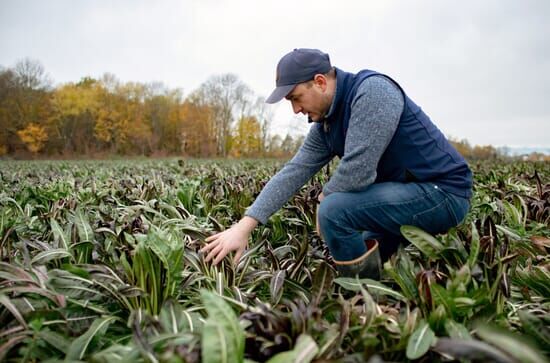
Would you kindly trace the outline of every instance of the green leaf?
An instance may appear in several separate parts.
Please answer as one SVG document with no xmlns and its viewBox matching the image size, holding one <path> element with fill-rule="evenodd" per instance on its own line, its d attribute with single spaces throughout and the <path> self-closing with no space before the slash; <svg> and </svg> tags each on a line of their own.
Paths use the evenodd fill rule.
<svg viewBox="0 0 550 363">
<path fill-rule="evenodd" d="M 319 349 L 316 343 L 309 335 L 305 334 L 301 334 L 298 338 L 293 350 L 277 354 L 267 361 L 267 363 L 308 363 L 312 361 L 318 353 Z"/>
<path fill-rule="evenodd" d="M 481 362 L 515 363 L 518 362 L 512 359 L 502 351 L 482 341 L 471 339 L 464 340 L 462 339 L 438 338 L 433 348 L 434 351 L 452 357 L 457 360 L 463 360 Z"/>
<path fill-rule="evenodd" d="M 65 232 L 60 226 L 56 220 L 52 218 L 50 221 L 51 230 L 52 230 L 54 236 L 54 240 L 57 242 L 60 247 L 66 250 L 68 250 L 69 249 L 70 241 Z"/>
<path fill-rule="evenodd" d="M 107 317 L 103 317 L 95 320 L 89 328 L 84 334 L 73 341 L 69 347 L 66 359 L 81 360 L 84 356 L 93 339 L 96 338 L 96 339 L 104 335 L 109 325 L 113 323 L 117 318 L 113 316 L 109 316 Z"/>
<path fill-rule="evenodd" d="M 434 305 L 440 305 L 444 306 L 447 312 L 455 314 L 455 309 L 454 300 L 452 299 L 451 292 L 447 290 L 443 287 L 438 284 L 431 284 L 430 289 L 434 303 Z"/>
<path fill-rule="evenodd" d="M 383 284 L 375 280 L 369 279 L 367 278 L 359 279 L 347 277 L 340 277 L 335 279 L 334 278 L 334 282 L 346 289 L 352 291 L 361 291 L 361 286 L 367 286 L 368 291 L 376 295 L 381 295 L 392 296 L 399 300 L 405 301 L 407 299 L 400 293 L 395 291 Z"/>
<path fill-rule="evenodd" d="M 271 302 L 273 305 L 277 305 L 282 297 L 284 284 L 286 275 L 286 270 L 278 270 L 272 277 L 270 282 L 270 286 Z"/>
<path fill-rule="evenodd" d="M 443 244 L 438 240 L 430 234 L 415 226 L 404 225 L 399 229 L 404 237 L 421 251 L 425 255 L 431 258 L 436 258 L 438 255 L 444 248 Z"/>
<path fill-rule="evenodd" d="M 27 324 L 23 317 L 17 308 L 5 294 L 1 293 L 0 294 L 0 304 L 4 305 L 12 314 L 19 322 L 22 326 L 26 328 Z"/>
<path fill-rule="evenodd" d="M 64 336 L 47 328 L 38 332 L 38 336 L 52 346 L 58 350 L 66 354 L 69 348 L 69 340 Z"/>
<path fill-rule="evenodd" d="M 228 331 L 224 329 L 223 325 L 212 319 L 207 319 L 207 320 L 203 327 L 201 343 L 202 361 L 204 363 L 223 363 L 242 362 L 243 356 L 241 355 L 239 360 L 239 354 L 233 336 Z"/>
<path fill-rule="evenodd" d="M 541 347 L 547 347 L 547 350 L 550 350 L 550 327 L 544 323 L 544 321 L 533 314 L 523 310 L 520 310 L 518 313 L 519 318 L 526 333 L 530 335 L 536 339 L 539 343 Z"/>
<path fill-rule="evenodd" d="M 436 338 L 434 333 L 427 322 L 422 321 L 413 333 L 410 338 L 407 345 L 406 354 L 407 358 L 412 359 L 417 359 L 424 355 L 429 349 L 432 344 L 436 342 Z"/>
<path fill-rule="evenodd" d="M 334 272 L 330 265 L 323 260 L 317 268 L 313 277 L 312 286 L 312 295 L 315 305 L 318 305 L 323 297 L 328 296 L 329 292 L 332 290 L 334 278 Z"/>
<path fill-rule="evenodd" d="M 407 253 L 400 249 L 397 254 L 396 263 L 395 267 L 389 260 L 384 263 L 384 271 L 398 284 L 406 298 L 415 301 L 420 299 L 418 288 L 415 277 L 416 271 L 415 267 Z"/>
<path fill-rule="evenodd" d="M 451 319 L 446 319 L 445 324 L 445 329 L 449 336 L 449 337 L 453 338 L 466 340 L 468 339 L 472 339 L 467 329 L 464 325 L 457 322 Z"/>
<path fill-rule="evenodd" d="M 93 230 L 89 222 L 87 215 L 83 213 L 80 208 L 76 213 L 74 220 L 76 225 L 79 237 L 80 242 L 93 242 Z"/>
<path fill-rule="evenodd" d="M 523 363 L 538 363 L 546 361 L 545 357 L 523 337 L 501 328 L 485 324 L 480 324 L 476 326 L 476 334 L 484 340 L 499 348 Z"/>
<path fill-rule="evenodd" d="M 48 262 L 52 260 L 64 258 L 68 257 L 72 257 L 71 252 L 70 254 L 67 250 L 60 248 L 56 249 L 52 249 L 40 252 L 31 260 L 31 264 L 45 264 Z"/>
<path fill-rule="evenodd" d="M 211 326 L 206 333 L 203 329 L 203 338 L 205 335 L 212 334 L 219 335 L 219 328 L 222 332 L 229 340 L 230 344 L 234 348 L 239 362 L 243 360 L 244 354 L 244 345 L 245 339 L 244 332 L 238 321 L 236 314 L 228 304 L 219 296 L 214 293 L 203 289 L 201 292 L 201 298 L 208 314 L 207 322 L 217 325 L 215 329 Z M 230 346 L 228 349 L 232 349 Z"/>
<path fill-rule="evenodd" d="M 480 248 L 480 239 L 479 234 L 475 225 L 476 224 L 472 222 L 471 227 L 471 234 L 470 253 L 468 257 L 468 264 L 470 267 L 471 271 L 477 262 L 478 257 Z"/>
<path fill-rule="evenodd" d="M 90 361 L 94 362 L 109 363 L 113 362 L 122 363 L 133 363 L 142 362 L 141 355 L 141 351 L 137 348 L 133 342 L 130 342 L 126 345 L 114 344 L 103 350 L 94 354 L 90 360 Z"/>
<path fill-rule="evenodd" d="M 165 331 L 176 334 L 177 333 L 186 331 L 199 332 L 202 325 L 200 319 L 200 315 L 196 312 L 185 312 L 179 302 L 172 300 L 168 300 L 162 308 L 159 317 L 159 322 Z"/>
</svg>

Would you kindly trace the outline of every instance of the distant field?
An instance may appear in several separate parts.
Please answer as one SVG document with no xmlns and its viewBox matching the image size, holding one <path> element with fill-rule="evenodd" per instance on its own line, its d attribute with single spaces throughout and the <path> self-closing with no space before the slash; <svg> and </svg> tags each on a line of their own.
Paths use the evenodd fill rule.
<svg viewBox="0 0 550 363">
<path fill-rule="evenodd" d="M 251 160 L 239 161 L 169 159 L 124 161 L 0 161 L 0 361 L 13 362 L 25 361 L 164 362 L 270 362 L 365 362 L 375 354 L 385 361 L 405 361 L 420 358 L 422 362 L 446 361 L 450 358 L 505 362 L 543 362 L 550 356 L 550 163 L 474 163 L 475 187 L 471 211 L 462 225 L 444 235 L 433 236 L 408 226 L 403 230 L 411 243 L 385 264 L 382 282 L 338 278 L 326 249 L 314 232 L 315 198 L 331 172 L 324 169 L 280 211 L 254 232 L 250 247 L 236 267 L 229 257 L 217 268 L 205 263 L 198 251 L 206 235 L 236 223 L 272 175 L 284 164 L 280 161 Z"/>
</svg>

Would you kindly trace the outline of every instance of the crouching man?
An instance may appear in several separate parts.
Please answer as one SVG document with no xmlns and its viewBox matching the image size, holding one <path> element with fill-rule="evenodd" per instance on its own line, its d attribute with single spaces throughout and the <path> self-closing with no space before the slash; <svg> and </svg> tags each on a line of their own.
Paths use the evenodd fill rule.
<svg viewBox="0 0 550 363">
<path fill-rule="evenodd" d="M 218 264 L 230 251 L 236 251 L 235 261 L 239 260 L 248 243 L 249 236 L 258 223 L 264 223 L 275 212 L 314 175 L 335 156 L 341 158 L 338 166 L 319 197 L 318 227 L 341 275 L 379 278 L 381 259 L 387 259 L 397 248 L 402 239 L 399 228 L 403 225 L 415 225 L 433 234 L 442 233 L 461 222 L 468 211 L 472 185 L 472 174 L 466 162 L 424 112 L 407 95 L 397 82 L 385 75 L 366 69 L 355 74 L 333 67 L 327 54 L 315 49 L 296 49 L 281 58 L 276 69 L 276 88 L 265 102 L 274 104 L 284 98 L 290 102 L 295 113 L 304 113 L 313 124 L 303 144 L 297 153 L 268 183 L 240 221 L 229 229 L 208 238 L 209 243 L 201 250 L 208 253 L 206 259 Z"/>
</svg>

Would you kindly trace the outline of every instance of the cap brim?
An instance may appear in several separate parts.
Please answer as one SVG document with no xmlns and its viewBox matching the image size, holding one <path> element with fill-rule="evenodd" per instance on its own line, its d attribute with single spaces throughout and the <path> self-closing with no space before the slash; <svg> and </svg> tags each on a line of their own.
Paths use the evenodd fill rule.
<svg viewBox="0 0 550 363">
<path fill-rule="evenodd" d="M 277 103 L 285 97 L 293 90 L 296 85 L 292 84 L 293 85 L 286 85 L 277 87 L 272 93 L 266 100 L 265 102 L 269 104 Z"/>
</svg>

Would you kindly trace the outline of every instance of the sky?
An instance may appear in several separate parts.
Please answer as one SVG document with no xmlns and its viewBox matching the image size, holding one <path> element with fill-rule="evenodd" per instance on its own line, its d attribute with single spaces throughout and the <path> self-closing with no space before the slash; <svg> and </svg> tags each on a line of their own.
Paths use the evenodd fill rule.
<svg viewBox="0 0 550 363">
<path fill-rule="evenodd" d="M 122 81 L 161 82 L 170 88 L 181 88 L 186 96 L 213 75 L 234 73 L 259 96 L 267 97 L 274 87 L 276 64 L 283 55 L 295 48 L 318 48 L 328 53 L 334 66 L 353 73 L 366 68 L 389 75 L 403 87 L 409 97 L 418 103 L 445 135 L 479 145 L 550 147 L 550 0 L 465 0 L 461 1 L 433 0 L 364 0 L 360 1 L 288 0 L 182 0 L 178 1 L 104 0 L 0 0 L 0 66 L 11 67 L 19 60 L 29 57 L 40 61 L 55 84 L 79 81 L 83 76 L 99 77 L 108 71 Z M 309 127 L 304 117 L 294 116 L 287 100 L 272 106 L 274 117 L 272 131 L 278 133 L 306 133 Z"/>
</svg>

